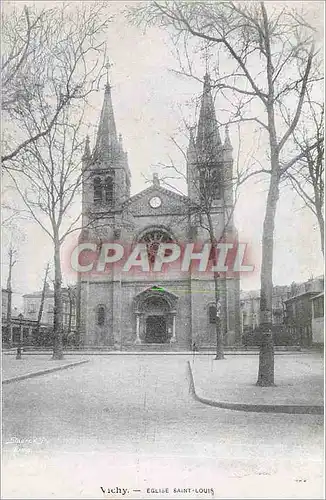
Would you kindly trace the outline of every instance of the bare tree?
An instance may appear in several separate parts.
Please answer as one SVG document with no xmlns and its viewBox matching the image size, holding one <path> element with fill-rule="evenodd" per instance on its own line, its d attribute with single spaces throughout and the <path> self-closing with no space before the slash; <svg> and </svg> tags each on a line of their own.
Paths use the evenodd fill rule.
<svg viewBox="0 0 326 500">
<path fill-rule="evenodd" d="M 17 251 L 11 243 L 8 251 L 9 263 L 9 268 L 7 282 L 7 288 L 8 296 L 6 316 L 7 330 L 8 341 L 10 346 L 12 345 L 12 272 L 13 268 L 17 261 L 16 256 L 17 258 Z"/>
<path fill-rule="evenodd" d="M 177 42 L 181 40 L 185 47 L 195 43 L 208 46 L 217 61 L 215 86 L 225 97 L 235 112 L 231 121 L 249 121 L 255 123 L 266 134 L 267 140 L 266 170 L 269 175 L 269 182 L 265 215 L 263 224 L 260 309 L 260 326 L 262 337 L 257 385 L 270 386 L 274 384 L 274 354 L 271 327 L 272 323 L 273 257 L 275 216 L 279 196 L 281 179 L 285 172 L 306 154 L 299 150 L 290 154 L 288 146 L 299 123 L 308 86 L 321 79 L 316 63 L 317 53 L 314 42 L 314 31 L 299 12 L 290 8 L 251 2 L 236 3 L 232 2 L 153 2 L 132 9 L 131 18 L 146 25 L 156 23 L 176 33 Z M 316 148 L 319 141 L 316 141 L 308 147 L 310 151 Z M 285 121 L 283 113 L 284 108 L 290 110 Z M 225 71 L 220 63 L 223 56 L 225 63 Z"/>
<path fill-rule="evenodd" d="M 163 174 L 160 179 L 165 185 L 183 195 L 182 191 L 176 188 L 173 183 L 176 179 L 185 181 L 188 187 L 188 196 L 186 200 L 188 212 L 184 219 L 178 217 L 178 225 L 184 222 L 194 228 L 201 228 L 207 233 L 211 247 L 210 259 L 213 267 L 216 268 L 218 263 L 218 247 L 221 242 L 225 242 L 229 236 L 236 238 L 234 231 L 233 217 L 241 186 L 252 176 L 264 173 L 262 169 L 253 170 L 245 163 L 240 169 L 239 160 L 241 145 L 240 127 L 238 123 L 238 151 L 234 168 L 232 150 L 228 127 L 226 127 L 224 145 L 220 140 L 220 132 L 214 112 L 213 120 L 205 134 L 204 150 L 199 131 L 195 140 L 194 129 L 186 124 L 189 134 L 189 146 L 186 152 L 176 139 L 171 137 L 172 142 L 187 164 L 187 171 L 180 168 L 171 160 L 170 164 L 159 164 Z M 215 324 L 216 334 L 216 360 L 224 359 L 224 337 L 226 333 L 226 294 L 226 273 L 213 271 L 215 308 L 216 312 L 216 320 Z M 216 213 L 221 215 L 220 224 L 216 223 Z M 204 80 L 209 80 L 208 74 Z"/>
<path fill-rule="evenodd" d="M 9 169 L 8 173 L 27 210 L 32 218 L 44 231 L 51 238 L 54 248 L 54 350 L 53 355 L 57 360 L 62 357 L 62 282 L 62 277 L 60 253 L 63 242 L 70 232 L 77 228 L 80 216 L 74 216 L 74 203 L 80 191 L 81 183 L 81 151 L 82 147 L 81 128 L 83 112 L 79 117 L 79 121 L 74 123 L 72 117 L 68 115 L 73 111 L 66 107 L 62 113 L 61 121 L 53 126 L 50 133 L 37 141 L 33 142 L 18 156 L 12 161 L 16 168 L 14 172 Z"/>
<path fill-rule="evenodd" d="M 186 221 L 195 232 L 198 227 L 202 228 L 208 235 L 211 246 L 210 256 L 213 266 L 217 266 L 217 245 L 225 238 L 226 232 L 230 229 L 233 212 L 226 214 L 227 210 L 224 197 L 225 187 L 222 176 L 221 157 L 219 163 L 215 148 L 207 148 L 205 156 L 200 153 L 190 127 L 190 138 L 188 152 L 184 152 L 173 138 L 173 142 L 183 154 L 187 163 L 197 170 L 194 176 L 190 175 L 179 168 L 173 163 L 169 165 L 161 165 L 162 169 L 170 172 L 161 178 L 162 182 L 174 190 L 176 186 L 171 186 L 171 181 L 176 178 L 185 180 L 188 185 L 187 212 Z M 221 279 L 220 273 L 213 271 L 214 287 L 214 296 L 216 316 L 215 324 L 216 336 L 216 360 L 224 359 L 224 339 L 226 320 L 225 316 L 226 306 L 225 280 Z M 216 211 L 216 206 L 220 201 L 223 221 L 221 227 L 214 224 L 213 215 Z M 180 216 L 177 221 L 180 225 Z"/>
<path fill-rule="evenodd" d="M 18 192 L 28 214 L 44 231 L 52 241 L 54 249 L 54 342 L 53 358 L 58 359 L 63 357 L 62 342 L 63 322 L 62 277 L 60 253 L 63 242 L 71 232 L 81 227 L 81 216 L 76 214 L 74 204 L 80 193 L 82 180 L 82 155 L 85 130 L 84 117 L 89 94 L 98 89 L 106 65 L 104 36 L 111 18 L 107 14 L 107 5 L 100 3 L 82 5 L 78 7 L 67 4 L 43 11 L 42 24 L 44 42 L 41 48 L 37 37 L 34 48 L 29 68 L 22 63 L 18 73 L 24 68 L 35 80 L 35 86 L 27 89 L 27 95 L 18 93 L 12 103 L 8 98 L 7 108 L 9 114 L 24 135 L 24 140 L 19 142 L 3 159 L 7 164 L 6 172 L 10 181 Z M 44 70 L 40 74 L 40 65 Z M 24 17 L 29 14 L 25 10 Z"/>
<path fill-rule="evenodd" d="M 74 313 L 74 311 L 76 315 L 77 295 L 76 285 L 68 285 L 67 288 L 68 298 L 69 304 L 68 327 L 67 336 L 68 340 L 72 332 L 72 322 Z M 75 326 L 76 329 L 76 323 L 74 326 Z M 76 322 L 76 317 L 75 320 Z"/>
<path fill-rule="evenodd" d="M 41 299 L 38 314 L 36 332 L 36 340 L 37 338 L 38 340 L 40 331 L 43 313 L 46 292 L 48 285 L 48 279 L 50 263 L 47 263 L 44 276 L 41 297 Z"/>
<path fill-rule="evenodd" d="M 33 142 L 18 156 L 12 160 L 15 170 L 8 170 L 8 175 L 11 180 L 32 220 L 38 224 L 52 241 L 54 253 L 54 319 L 53 330 L 54 340 L 53 355 L 54 359 L 61 359 L 63 355 L 63 309 L 61 249 L 68 235 L 78 230 L 108 225 L 103 221 L 103 217 L 107 212 L 106 208 L 102 212 L 88 213 L 87 222 L 83 223 L 79 205 L 83 183 L 92 177 L 91 162 L 89 155 L 89 139 L 84 140 L 84 119 L 85 105 L 81 108 L 71 105 L 63 110 L 61 114 L 61 120 L 55 124 L 47 135 L 37 141 Z"/>
<path fill-rule="evenodd" d="M 315 216 L 317 220 L 320 233 L 321 249 L 324 256 L 324 167 L 324 103 L 320 103 L 312 100 L 308 94 L 308 104 L 306 112 L 307 119 L 302 126 L 301 130 L 299 129 L 293 133 L 293 139 L 295 144 L 302 154 L 302 157 L 294 164 L 292 168 L 287 170 L 285 174 L 285 179 L 289 181 L 292 187 L 296 192 L 304 203 Z M 316 147 L 312 148 L 309 147 L 316 142 Z"/>
<path fill-rule="evenodd" d="M 31 144 L 47 136 L 61 116 L 62 111 L 70 104 L 85 100 L 92 91 L 98 88 L 104 60 L 103 50 L 105 43 L 102 37 L 112 18 L 108 16 L 105 3 L 95 2 L 77 7 L 64 3 L 53 8 L 42 9 L 37 6 L 5 6 L 2 15 L 2 64 L 1 71 L 3 120 L 8 124 L 4 130 L 2 162 L 4 169 L 15 168 L 11 161 L 24 151 Z"/>
</svg>

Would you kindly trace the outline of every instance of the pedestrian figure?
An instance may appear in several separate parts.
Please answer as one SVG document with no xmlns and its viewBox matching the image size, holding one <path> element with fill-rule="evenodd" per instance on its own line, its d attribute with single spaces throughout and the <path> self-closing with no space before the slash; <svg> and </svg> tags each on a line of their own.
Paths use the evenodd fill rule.
<svg viewBox="0 0 326 500">
<path fill-rule="evenodd" d="M 194 362 L 196 350 L 197 352 L 198 350 L 196 343 L 197 342 L 193 342 L 192 348 L 193 354 L 193 362 Z"/>
</svg>

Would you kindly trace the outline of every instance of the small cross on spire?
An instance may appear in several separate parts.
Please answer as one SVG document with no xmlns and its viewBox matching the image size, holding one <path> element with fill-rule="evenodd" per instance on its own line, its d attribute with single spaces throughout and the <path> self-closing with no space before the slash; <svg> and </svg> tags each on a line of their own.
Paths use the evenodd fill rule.
<svg viewBox="0 0 326 500">
<path fill-rule="evenodd" d="M 157 173 L 153 173 L 153 181 L 152 179 L 153 184 L 155 187 L 159 187 L 160 185 L 160 181 Z"/>
<path fill-rule="evenodd" d="M 107 58 L 107 61 L 104 67 L 106 68 L 107 72 L 107 80 L 106 85 L 109 86 L 110 86 L 110 82 L 109 73 L 110 68 L 113 66 L 112 62 L 111 64 L 109 58 Z"/>
</svg>

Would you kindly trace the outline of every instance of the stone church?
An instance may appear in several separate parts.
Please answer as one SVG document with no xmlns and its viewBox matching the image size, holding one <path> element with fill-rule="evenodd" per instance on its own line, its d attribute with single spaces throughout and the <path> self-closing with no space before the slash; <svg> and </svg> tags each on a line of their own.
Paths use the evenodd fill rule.
<svg viewBox="0 0 326 500">
<path fill-rule="evenodd" d="M 206 242 L 210 239 L 204 222 L 205 212 L 200 210 L 202 196 L 208 188 L 212 194 L 209 208 L 216 238 L 220 237 L 223 231 L 236 238 L 236 230 L 233 223 L 232 150 L 228 129 L 222 142 L 218 129 L 209 75 L 205 75 L 199 118 L 195 133 L 191 130 L 186 159 L 187 195 L 181 195 L 163 186 L 163 182 L 154 174 L 152 186 L 134 195 L 130 196 L 131 176 L 127 154 L 124 150 L 121 136 L 117 132 L 110 84 L 106 85 L 95 145 L 92 151 L 87 137 L 83 159 L 83 181 L 82 204 L 83 229 L 78 242 L 95 241 L 99 248 L 105 241 L 116 242 L 131 246 L 139 242 L 145 242 L 150 264 L 161 242 L 177 242 L 181 245 L 195 241 Z M 104 347 L 121 350 L 189 350 L 194 342 L 200 349 L 216 346 L 216 302 L 214 292 L 214 282 L 212 273 L 198 273 L 191 267 L 185 272 L 174 266 L 160 272 L 154 272 L 152 266 L 147 273 L 134 270 L 124 274 L 119 267 L 113 267 L 106 273 L 80 274 L 78 278 L 79 292 L 79 341 L 82 346 Z M 220 278 L 220 314 L 225 346 L 240 343 L 239 276 Z M 213 173 L 208 185 L 200 167 L 205 156 L 207 164 L 207 151 L 209 151 L 209 171 Z"/>
</svg>

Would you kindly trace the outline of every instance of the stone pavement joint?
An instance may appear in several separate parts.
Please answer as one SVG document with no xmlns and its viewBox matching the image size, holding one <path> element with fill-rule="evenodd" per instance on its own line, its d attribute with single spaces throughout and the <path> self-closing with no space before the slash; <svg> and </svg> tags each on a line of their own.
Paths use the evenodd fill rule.
<svg viewBox="0 0 326 500">
<path fill-rule="evenodd" d="M 43 375 L 70 368 L 83 364 L 87 363 L 90 361 L 88 360 L 84 360 L 76 362 L 67 364 L 61 366 L 57 366 L 52 368 L 45 369 L 34 372 L 32 372 L 14 377 L 8 379 L 2 380 L 2 384 L 8 384 L 23 380 L 30 378 L 39 376 Z"/>
<path fill-rule="evenodd" d="M 188 365 L 190 377 L 190 390 L 195 400 L 207 405 L 223 409 L 250 412 L 279 413 L 302 414 L 324 415 L 324 407 L 320 405 L 295 405 L 293 404 L 289 405 L 251 404 L 224 402 L 222 402 L 202 397 L 196 392 L 195 381 L 190 361 L 188 361 Z"/>
</svg>

